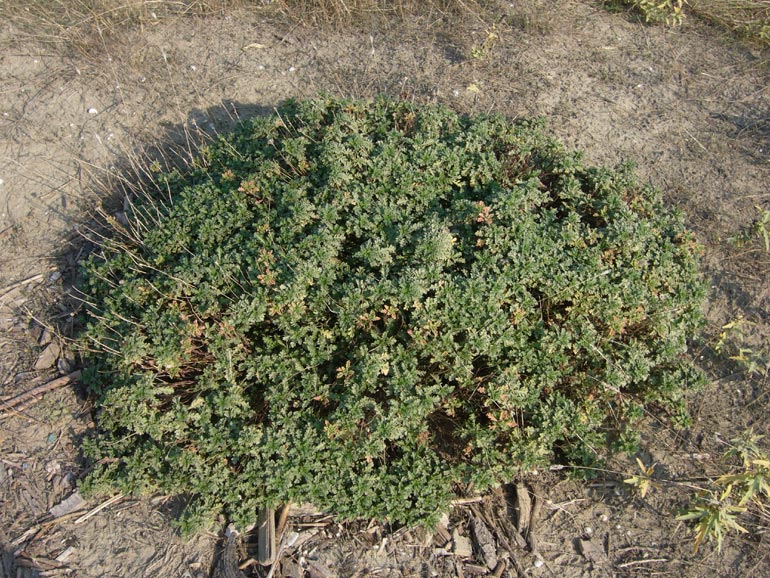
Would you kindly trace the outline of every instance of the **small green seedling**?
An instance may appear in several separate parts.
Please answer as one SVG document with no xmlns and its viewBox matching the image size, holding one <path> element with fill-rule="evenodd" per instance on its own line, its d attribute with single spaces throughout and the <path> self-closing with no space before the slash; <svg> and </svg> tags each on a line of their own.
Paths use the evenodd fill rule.
<svg viewBox="0 0 770 578">
<path fill-rule="evenodd" d="M 705 539 L 715 540 L 720 551 L 727 532 L 749 533 L 747 529 L 738 522 L 738 518 L 749 511 L 752 507 L 762 509 L 770 496 L 770 460 L 757 443 L 765 437 L 754 433 L 750 428 L 741 436 L 732 440 L 730 449 L 724 454 L 724 459 L 737 458 L 742 462 L 740 468 L 721 476 L 713 481 L 713 489 L 703 490 L 686 511 L 676 519 L 695 523 L 695 535 L 694 552 L 698 550 Z"/>
<path fill-rule="evenodd" d="M 641 459 L 637 457 L 636 460 L 640 473 L 624 480 L 624 483 L 631 485 L 638 491 L 641 498 L 645 498 L 648 492 L 652 488 L 658 488 L 661 486 L 652 479 L 652 478 L 656 464 L 654 463 L 648 467 L 645 466 Z"/>
<path fill-rule="evenodd" d="M 719 499 L 709 498 L 698 501 L 685 513 L 677 517 L 678 520 L 695 522 L 696 531 L 693 551 L 697 552 L 705 539 L 715 539 L 720 552 L 725 535 L 730 530 L 742 533 L 749 532 L 737 522 L 737 518 L 746 511 L 746 507 L 733 505 L 725 501 L 729 496 L 730 490 L 726 489 Z"/>
<path fill-rule="evenodd" d="M 483 60 L 487 58 L 499 40 L 499 35 L 497 27 L 494 25 L 485 31 L 486 37 L 480 46 L 474 45 L 471 49 L 471 55 L 474 60 Z"/>
<path fill-rule="evenodd" d="M 668 26 L 676 26 L 681 25 L 685 17 L 684 8 L 688 1 L 685 0 L 626 0 L 625 3 L 630 5 L 641 13 L 647 23 L 664 23 Z"/>
<path fill-rule="evenodd" d="M 752 226 L 752 228 L 756 235 L 761 236 L 764 241 L 765 251 L 770 253 L 770 210 L 764 210 L 760 207 L 756 206 L 757 211 L 759 212 L 759 216 L 755 220 Z"/>
</svg>

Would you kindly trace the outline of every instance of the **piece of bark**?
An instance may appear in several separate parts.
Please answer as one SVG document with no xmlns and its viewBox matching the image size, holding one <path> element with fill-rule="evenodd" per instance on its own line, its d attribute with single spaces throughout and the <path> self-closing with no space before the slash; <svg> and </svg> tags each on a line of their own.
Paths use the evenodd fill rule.
<svg viewBox="0 0 770 578">
<path fill-rule="evenodd" d="M 334 574 L 327 566 L 320 562 L 315 560 L 307 560 L 307 566 L 305 570 L 311 578 L 331 578 Z"/>
<path fill-rule="evenodd" d="M 55 365 L 61 351 L 59 344 L 54 341 L 47 345 L 42 351 L 38 357 L 34 367 L 35 371 L 40 371 L 48 369 Z"/>
<path fill-rule="evenodd" d="M 52 507 L 49 511 L 54 518 L 58 518 L 67 514 L 83 509 L 87 502 L 80 496 L 78 492 L 74 492 L 73 494 L 56 505 Z"/>
<path fill-rule="evenodd" d="M 524 539 L 516 529 L 509 513 L 508 504 L 503 489 L 498 487 L 493 492 L 494 501 L 486 503 L 488 519 L 492 520 L 491 525 L 497 530 L 496 535 L 500 546 L 509 553 L 510 574 L 520 578 L 525 578 L 529 575 L 518 561 L 517 557 L 521 551 L 526 549 L 527 545 Z M 514 550 L 513 543 L 519 551 Z"/>
<path fill-rule="evenodd" d="M 515 516 L 510 515 L 508 502 L 502 488 L 496 488 L 493 493 L 495 499 L 493 504 L 490 504 L 489 516 L 495 520 L 494 526 L 501 530 L 498 534 L 502 533 L 500 540 L 501 544 L 512 556 L 516 555 L 511 544 L 522 550 L 526 549 L 527 545 L 525 540 L 518 531 L 514 524 L 513 517 Z"/>
<path fill-rule="evenodd" d="M 40 336 L 38 340 L 38 344 L 42 347 L 49 345 L 53 340 L 54 336 L 53 332 L 46 327 L 40 327 Z"/>
<path fill-rule="evenodd" d="M 492 577 L 495 578 L 501 578 L 507 567 L 505 560 L 500 560 L 497 565 L 493 572 Z"/>
<path fill-rule="evenodd" d="M 42 395 L 48 392 L 68 384 L 79 379 L 82 371 L 78 370 L 67 375 L 50 381 L 41 385 L 35 387 L 27 391 L 15 396 L 3 399 L 0 403 L 0 408 L 12 411 L 19 411 L 26 408 L 39 400 Z"/>
<path fill-rule="evenodd" d="M 487 574 L 488 570 L 485 566 L 474 564 L 467 563 L 463 565 L 464 570 L 467 574 L 479 576 Z"/>
<path fill-rule="evenodd" d="M 581 554 L 590 562 L 597 564 L 607 563 L 609 560 L 601 543 L 595 540 L 580 538 L 582 539 L 578 539 L 578 548 Z"/>
<path fill-rule="evenodd" d="M 285 557 L 287 558 L 282 559 L 280 563 L 281 566 L 280 571 L 280 575 L 287 578 L 297 578 L 301 577 L 305 575 L 305 573 L 301 566 L 290 557 Z"/>
<path fill-rule="evenodd" d="M 471 526 L 476 543 L 480 554 L 483 561 L 489 570 L 494 570 L 498 563 L 496 544 L 495 538 L 481 519 L 473 517 L 471 522 Z"/>
<path fill-rule="evenodd" d="M 262 508 L 259 513 L 258 528 L 258 559 L 260 564 L 264 566 L 272 565 L 275 560 L 277 547 L 276 538 L 275 509 L 271 508 Z"/>
<path fill-rule="evenodd" d="M 449 526 L 449 516 L 445 514 L 438 521 L 433 537 L 433 542 L 440 547 L 446 546 L 452 538 L 448 530 Z"/>
<path fill-rule="evenodd" d="M 531 497 L 532 504 L 528 529 L 526 539 L 532 553 L 538 555 L 538 538 L 537 527 L 541 513 L 542 513 L 543 499 L 538 488 L 533 486 L 533 491 Z"/>
<path fill-rule="evenodd" d="M 226 540 L 218 561 L 215 578 L 245 578 L 245 575 L 241 571 L 239 566 L 241 545 L 240 547 L 240 533 L 231 526 L 226 531 Z"/>
<path fill-rule="evenodd" d="M 452 539 L 453 553 L 457 556 L 463 558 L 468 558 L 472 557 L 472 546 L 471 541 L 468 537 L 460 535 L 458 530 L 456 528 L 452 533 Z"/>
<path fill-rule="evenodd" d="M 523 481 L 517 481 L 515 488 L 515 500 L 514 511 L 516 515 L 516 528 L 521 535 L 526 538 L 529 531 L 530 520 L 531 516 L 531 499 L 527 488 Z"/>
<path fill-rule="evenodd" d="M 282 539 L 283 534 L 289 515 L 291 507 L 291 504 L 288 503 L 282 508 L 276 528 L 276 539 L 280 542 Z"/>
</svg>

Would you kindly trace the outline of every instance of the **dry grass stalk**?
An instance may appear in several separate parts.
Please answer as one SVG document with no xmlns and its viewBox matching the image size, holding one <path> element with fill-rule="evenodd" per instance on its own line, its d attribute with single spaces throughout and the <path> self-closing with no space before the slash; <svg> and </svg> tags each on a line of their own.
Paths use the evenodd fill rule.
<svg viewBox="0 0 770 578">
<path fill-rule="evenodd" d="M 689 11 L 694 14 L 721 27 L 755 42 L 766 45 L 770 44 L 770 3 L 766 0 L 689 0 Z"/>
</svg>

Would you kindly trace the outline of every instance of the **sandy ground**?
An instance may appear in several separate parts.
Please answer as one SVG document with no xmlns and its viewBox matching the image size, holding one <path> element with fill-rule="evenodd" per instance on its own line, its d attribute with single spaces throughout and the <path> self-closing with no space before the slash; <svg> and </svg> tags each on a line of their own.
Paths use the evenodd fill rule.
<svg viewBox="0 0 770 578">
<path fill-rule="evenodd" d="M 711 542 L 693 554 L 691 535 L 673 512 L 687 503 L 691 488 L 723 472 L 725 442 L 750 427 L 762 435 L 769 431 L 767 370 L 749 376 L 728 350 L 714 351 L 721 326 L 742 316 L 747 320 L 739 344 L 757 354 L 770 352 L 770 258 L 760 237 L 734 242 L 770 204 L 770 55 L 739 44 L 694 21 L 676 30 L 645 26 L 626 15 L 608 13 L 591 2 L 531 0 L 515 3 L 502 2 L 483 20 L 469 14 L 449 26 L 439 13 L 405 22 L 343 30 L 313 28 L 259 11 L 149 19 L 132 28 L 78 43 L 35 33 L 0 3 L 0 389 L 2 401 L 78 369 L 66 346 L 75 325 L 70 285 L 87 246 L 80 234 L 101 201 L 111 209 L 124 169 L 154 147 L 191 150 L 190 134 L 225 131 L 240 118 L 269 111 L 284 99 L 327 93 L 363 97 L 383 93 L 422 102 L 441 102 L 463 112 L 496 111 L 512 117 L 546 116 L 552 133 L 585 152 L 589 162 L 613 165 L 632 158 L 640 175 L 663 189 L 667 202 L 685 211 L 705 250 L 703 266 L 713 286 L 707 307 L 708 327 L 692 351 L 709 377 L 709 385 L 690 399 L 695 424 L 679 432 L 652 415 L 643 433 L 645 462 L 658 464 L 654 475 L 676 483 L 663 484 L 641 500 L 621 482 L 635 467 L 631 459 L 619 458 L 593 482 L 574 482 L 560 472 L 535 474 L 527 481 L 544 503 L 537 530 L 539 559 L 525 548 L 495 542 L 504 561 L 502 576 L 770 576 L 767 518 L 745 517 L 748 534 L 727 536 L 720 552 Z M 220 537 L 213 533 L 182 540 L 172 525 L 176 502 L 162 497 L 118 500 L 83 521 L 79 518 L 99 503 L 52 521 L 48 510 L 72 494 L 83 469 L 77 443 L 92 425 L 89 404 L 74 384 L 53 389 L 19 413 L 0 409 L 0 576 L 209 576 Z M 285 551 L 275 576 L 448 576 L 490 573 L 478 548 L 466 559 L 441 539 L 367 523 L 339 525 L 325 518 L 295 517 L 288 522 L 300 541 Z M 449 527 L 467 535 L 472 521 L 495 507 L 490 497 L 486 502 L 454 508 Z M 470 56 L 486 39 L 493 22 L 499 38 L 480 59 Z M 504 525 L 501 516 L 486 513 L 490 526 Z"/>
</svg>

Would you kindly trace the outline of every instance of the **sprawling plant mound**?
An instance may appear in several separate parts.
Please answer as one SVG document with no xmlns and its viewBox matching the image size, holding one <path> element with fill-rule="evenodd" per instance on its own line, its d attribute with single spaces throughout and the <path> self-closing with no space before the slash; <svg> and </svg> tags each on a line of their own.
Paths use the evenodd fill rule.
<svg viewBox="0 0 770 578">
<path fill-rule="evenodd" d="M 650 188 L 637 184 L 630 171 L 585 167 L 578 156 L 543 134 L 540 124 L 513 124 L 498 116 L 461 117 L 446 109 L 383 100 L 367 103 L 329 99 L 287 103 L 272 116 L 255 119 L 205 149 L 193 170 L 159 175 L 157 190 L 135 205 L 128 222 L 86 265 L 84 288 L 88 295 L 89 386 L 97 399 L 98 433 L 86 449 L 96 463 L 88 486 L 116 485 L 126 492 L 163 491 L 191 496 L 187 522 L 193 526 L 220 512 L 245 525 L 261 505 L 308 501 L 347 517 L 374 517 L 407 523 L 428 520 L 445 506 L 459 482 L 484 488 L 530 468 L 556 462 L 588 464 L 612 443 L 629 442 L 628 429 L 647 407 L 680 412 L 683 392 L 697 377 L 685 359 L 686 339 L 699 324 L 703 287 L 697 273 L 693 238 Z"/>
</svg>

